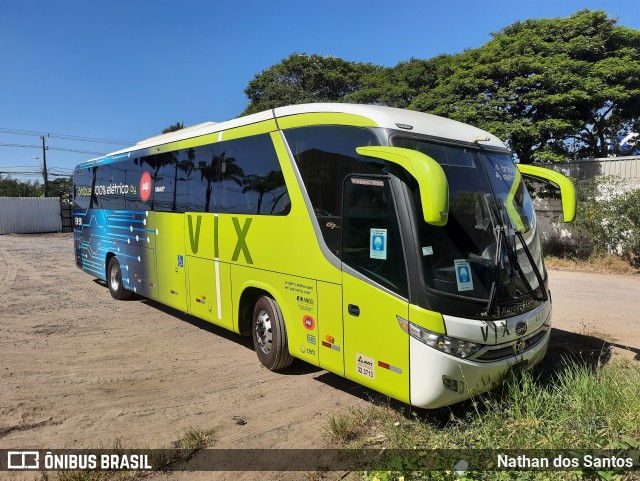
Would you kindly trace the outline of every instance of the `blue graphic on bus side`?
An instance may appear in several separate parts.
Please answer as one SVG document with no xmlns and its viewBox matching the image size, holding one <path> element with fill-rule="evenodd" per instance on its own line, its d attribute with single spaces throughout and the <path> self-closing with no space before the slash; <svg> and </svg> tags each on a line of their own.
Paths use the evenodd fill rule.
<svg viewBox="0 0 640 481">
<path fill-rule="evenodd" d="M 102 280 L 106 280 L 107 253 L 115 253 L 120 264 L 123 284 L 126 288 L 145 295 L 150 295 L 147 291 L 153 285 L 144 281 L 149 273 L 144 270 L 148 265 L 149 247 L 154 248 L 157 231 L 149 227 L 149 213 L 145 211 L 88 209 L 74 211 L 72 215 L 78 219 L 74 226 L 74 237 L 76 265 L 84 271 Z"/>
</svg>

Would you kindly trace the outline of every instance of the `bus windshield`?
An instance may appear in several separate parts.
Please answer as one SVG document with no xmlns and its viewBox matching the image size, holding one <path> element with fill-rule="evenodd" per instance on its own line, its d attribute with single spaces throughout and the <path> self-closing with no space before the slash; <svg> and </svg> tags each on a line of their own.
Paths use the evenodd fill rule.
<svg viewBox="0 0 640 481">
<path fill-rule="evenodd" d="M 525 249 L 516 233 L 520 233 L 539 273 L 543 272 L 540 242 L 531 198 L 511 158 L 507 153 L 482 151 L 459 146 L 438 144 L 414 138 L 394 137 L 393 145 L 419 151 L 431 157 L 441 165 L 448 179 L 450 204 L 448 222 L 444 227 L 433 226 L 423 221 L 418 185 L 412 187 L 413 207 L 415 215 L 424 283 L 432 290 L 484 302 L 493 297 L 498 304 L 536 296 L 541 286 Z"/>
</svg>

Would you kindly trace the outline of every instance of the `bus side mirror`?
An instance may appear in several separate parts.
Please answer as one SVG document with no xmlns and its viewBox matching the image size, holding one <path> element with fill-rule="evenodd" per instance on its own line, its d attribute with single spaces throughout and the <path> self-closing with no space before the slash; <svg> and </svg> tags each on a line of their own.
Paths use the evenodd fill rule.
<svg viewBox="0 0 640 481">
<path fill-rule="evenodd" d="M 555 184 L 560 188 L 563 211 L 564 222 L 571 222 L 575 219 L 577 202 L 575 189 L 571 181 L 564 175 L 550 169 L 524 164 L 516 164 L 518 169 L 522 175 L 535 178 L 542 181 Z"/>
<path fill-rule="evenodd" d="M 401 166 L 406 170 L 417 180 L 420 192 L 424 220 L 428 223 L 437 226 L 445 226 L 448 219 L 449 201 L 448 184 L 446 176 L 441 166 L 430 157 L 420 152 L 403 148 L 387 146 L 369 146 L 356 148 L 357 153 L 364 156 L 377 158 L 388 161 Z"/>
</svg>

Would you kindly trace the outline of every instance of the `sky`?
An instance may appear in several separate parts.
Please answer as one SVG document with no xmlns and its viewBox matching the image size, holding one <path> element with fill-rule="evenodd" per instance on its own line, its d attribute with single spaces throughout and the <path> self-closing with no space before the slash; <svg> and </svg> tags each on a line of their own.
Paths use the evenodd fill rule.
<svg viewBox="0 0 640 481">
<path fill-rule="evenodd" d="M 640 2 L 636 0 L 541 0 L 522 2 L 511 0 L 463 0 L 443 2 L 412 0 L 393 2 L 378 0 L 279 0 L 275 1 L 155 0 L 0 0 L 0 171 L 40 171 L 42 162 L 40 133 L 48 133 L 46 158 L 49 170 L 59 174 L 70 173 L 76 164 L 160 133 L 163 128 L 180 121 L 187 126 L 209 121 L 224 121 L 238 116 L 248 104 L 244 91 L 252 77 L 295 52 L 333 56 L 390 67 L 410 58 L 430 58 L 443 53 L 452 54 L 487 43 L 492 34 L 520 19 L 551 17 L 564 17 L 584 8 L 604 10 L 622 25 L 640 30 Z M 124 144 L 90 142 L 69 139 L 64 136 L 117 140 Z M 37 147 L 12 147 L 5 144 L 29 145 Z"/>
</svg>

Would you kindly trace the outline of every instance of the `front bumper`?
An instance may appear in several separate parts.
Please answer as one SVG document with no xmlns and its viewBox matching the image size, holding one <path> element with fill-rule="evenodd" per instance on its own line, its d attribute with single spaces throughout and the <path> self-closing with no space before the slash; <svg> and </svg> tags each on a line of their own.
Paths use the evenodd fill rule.
<svg viewBox="0 0 640 481">
<path fill-rule="evenodd" d="M 519 368 L 531 368 L 542 360 L 546 352 L 550 336 L 549 328 L 542 339 L 534 345 L 520 354 L 492 362 L 476 362 L 451 356 L 428 346 L 410 336 L 410 401 L 413 406 L 430 409 L 457 403 L 498 386 L 510 369 Z"/>
</svg>

